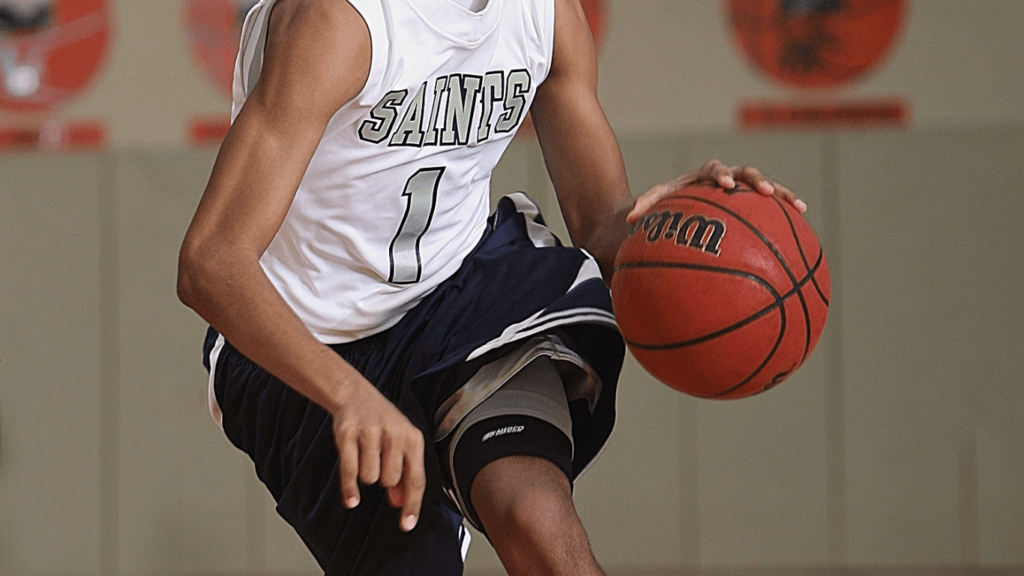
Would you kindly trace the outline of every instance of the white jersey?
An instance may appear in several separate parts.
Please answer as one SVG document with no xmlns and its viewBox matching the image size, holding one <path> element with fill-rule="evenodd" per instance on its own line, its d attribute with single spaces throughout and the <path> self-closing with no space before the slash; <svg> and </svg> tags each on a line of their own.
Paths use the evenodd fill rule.
<svg viewBox="0 0 1024 576">
<path fill-rule="evenodd" d="M 478 13 L 448 0 L 347 0 L 360 12 L 369 29 L 373 49 L 368 80 L 358 96 L 335 112 L 308 167 L 282 226 L 261 260 L 263 269 L 286 301 L 320 340 L 329 344 L 355 340 L 391 327 L 429 291 L 454 273 L 482 236 L 489 211 L 489 184 L 492 171 L 525 116 L 539 84 L 546 78 L 551 62 L 554 28 L 554 0 L 492 0 Z M 233 118 L 237 114 L 259 75 L 272 0 L 261 0 L 246 17 L 234 80 Z"/>
</svg>

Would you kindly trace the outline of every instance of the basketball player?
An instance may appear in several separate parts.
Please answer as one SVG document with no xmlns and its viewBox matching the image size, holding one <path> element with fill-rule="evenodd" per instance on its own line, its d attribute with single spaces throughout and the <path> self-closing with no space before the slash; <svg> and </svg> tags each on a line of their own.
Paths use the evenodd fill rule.
<svg viewBox="0 0 1024 576">
<path fill-rule="evenodd" d="M 181 250 L 178 281 L 180 298 L 211 324 L 203 355 L 210 373 L 211 410 L 231 442 L 249 454 L 283 517 L 295 528 L 327 574 L 461 574 L 466 542 L 463 518 L 484 532 L 510 574 L 601 574 L 571 500 L 572 482 L 602 449 L 612 429 L 616 382 L 625 350 L 612 316 L 606 282 L 630 220 L 673 189 L 705 178 L 729 187 L 740 181 L 798 203 L 789 191 L 764 179 L 756 170 L 712 162 L 633 201 L 618 146 L 596 97 L 596 61 L 587 21 L 577 0 L 261 0 L 247 16 L 236 70 L 233 121 Z M 544 226 L 535 206 L 521 193 L 506 197 L 488 219 L 489 175 L 529 109 L 575 248 L 563 247 Z"/>
</svg>

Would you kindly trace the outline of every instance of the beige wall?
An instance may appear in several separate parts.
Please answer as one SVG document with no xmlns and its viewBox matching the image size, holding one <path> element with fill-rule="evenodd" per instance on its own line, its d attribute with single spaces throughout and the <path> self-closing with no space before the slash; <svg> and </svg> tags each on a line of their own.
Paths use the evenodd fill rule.
<svg viewBox="0 0 1024 576">
<path fill-rule="evenodd" d="M 913 573 L 1024 573 L 1024 306 L 1017 295 L 1024 275 L 1024 194 L 1024 96 L 1022 3 L 1006 0 L 975 5 L 943 0 L 915 3 L 898 53 L 866 82 L 830 96 L 907 94 L 916 120 L 906 131 L 742 135 L 732 129 L 734 105 L 741 97 L 796 97 L 752 74 L 728 43 L 718 2 L 610 2 L 612 25 L 602 58 L 602 94 L 619 133 L 635 193 L 712 157 L 756 165 L 801 193 L 832 265 L 833 301 L 829 324 L 817 351 L 799 373 L 769 394 L 734 402 L 702 401 L 682 396 L 655 382 L 630 361 L 621 383 L 619 427 L 607 451 L 576 487 L 577 502 L 599 557 L 612 575 L 706 573 L 873 574 Z M 223 98 L 192 71 L 179 36 L 180 6 L 172 1 L 123 0 L 117 3 L 117 42 L 106 75 L 65 117 L 106 117 L 113 134 L 110 150 L 85 155 L 0 155 L 0 575 L 99 574 L 150 575 L 314 573 L 311 560 L 274 511 L 245 458 L 228 445 L 206 413 L 204 373 L 198 359 L 203 326 L 174 296 L 175 254 L 216 152 L 184 147 L 181 126 L 190 115 L 223 110 Z M 511 149 L 495 177 L 495 190 L 527 189 L 540 199 L 550 217 L 557 211 L 536 145 L 521 141 Z M 498 574 L 495 557 L 478 537 L 466 573 Z M 712 96 L 692 79 L 711 75 L 729 90 Z"/>
</svg>

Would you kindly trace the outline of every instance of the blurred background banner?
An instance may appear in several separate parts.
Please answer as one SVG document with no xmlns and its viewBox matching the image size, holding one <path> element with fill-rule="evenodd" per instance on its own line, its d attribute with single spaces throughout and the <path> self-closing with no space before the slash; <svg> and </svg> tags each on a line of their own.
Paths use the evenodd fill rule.
<svg viewBox="0 0 1024 576">
<path fill-rule="evenodd" d="M 183 0 L 185 29 L 193 61 L 205 79 L 218 89 L 227 102 L 231 101 L 234 66 L 243 22 L 248 11 L 256 4 L 256 0 Z M 202 115 L 189 119 L 187 138 L 192 145 L 216 145 L 222 140 L 230 124 L 229 114 L 225 112 L 216 116 Z"/>
<path fill-rule="evenodd" d="M 907 3 L 903 0 L 727 0 L 729 24 L 733 37 L 744 56 L 758 71 L 775 81 L 799 88 L 832 88 L 852 83 L 878 66 L 894 49 L 898 34 L 903 26 Z"/>
<path fill-rule="evenodd" d="M 584 0 L 601 53 L 601 95 L 607 114 L 620 135 L 701 131 L 936 127 L 1024 123 L 1024 81 L 1020 73 L 1021 39 L 1018 29 L 1024 6 L 1010 0 L 980 3 L 896 0 L 650 0 L 639 4 L 616 0 Z M 0 0 L 0 41 L 4 78 L 0 99 L 0 127 L 36 127 L 44 121 L 64 123 L 87 122 L 100 127 L 106 144 L 113 147 L 214 145 L 223 134 L 230 103 L 230 74 L 242 19 L 253 0 Z M 22 134 L 0 140 L 22 140 Z"/>
<path fill-rule="evenodd" d="M 78 98 L 91 87 L 107 62 L 111 36 L 111 14 L 106 0 L 2 0 L 0 4 L 0 73 L 3 81 L 0 87 L 0 117 L 4 122 L 0 129 L 0 150 L 40 149 L 49 151 L 100 147 L 105 139 L 103 122 L 78 120 L 58 119 L 59 111 Z"/>
<path fill-rule="evenodd" d="M 843 90 L 861 81 L 881 66 L 897 49 L 907 10 L 905 0 L 727 0 L 728 19 L 733 39 L 748 63 L 768 80 L 793 89 L 788 98 L 771 101 L 747 100 L 739 104 L 738 120 L 741 128 L 754 130 L 864 128 L 901 128 L 909 123 L 910 105 L 905 97 L 860 95 L 852 102 Z"/>
</svg>

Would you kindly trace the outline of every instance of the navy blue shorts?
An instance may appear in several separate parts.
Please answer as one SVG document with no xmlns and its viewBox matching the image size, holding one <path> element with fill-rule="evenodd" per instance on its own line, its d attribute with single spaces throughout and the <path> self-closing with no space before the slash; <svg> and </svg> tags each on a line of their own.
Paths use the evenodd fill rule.
<svg viewBox="0 0 1024 576">
<path fill-rule="evenodd" d="M 424 574 L 451 575 L 462 574 L 462 519 L 448 494 L 452 485 L 435 448 L 461 416 L 501 384 L 491 376 L 516 364 L 508 361 L 525 349 L 549 355 L 562 363 L 573 422 L 573 480 L 595 458 L 608 439 L 614 422 L 616 385 L 625 349 L 612 315 L 610 297 L 592 258 L 580 250 L 563 247 L 544 226 L 535 206 L 519 193 L 501 200 L 482 240 L 457 272 L 387 331 L 350 343 L 331 346 L 391 400 L 425 435 L 426 492 L 417 529 L 405 534 L 399 530 L 398 511 L 390 507 L 380 486 L 362 486 L 361 505 L 350 511 L 341 504 L 337 453 L 329 414 L 244 357 L 210 328 L 204 347 L 204 362 L 211 371 L 211 391 L 226 437 L 253 459 L 257 474 L 276 500 L 278 513 L 293 526 L 328 575 Z"/>
</svg>

